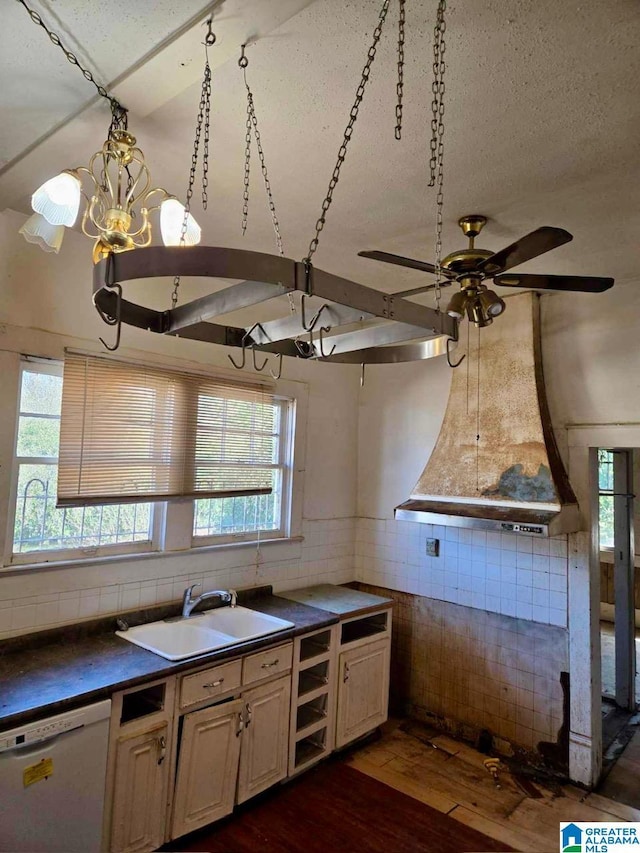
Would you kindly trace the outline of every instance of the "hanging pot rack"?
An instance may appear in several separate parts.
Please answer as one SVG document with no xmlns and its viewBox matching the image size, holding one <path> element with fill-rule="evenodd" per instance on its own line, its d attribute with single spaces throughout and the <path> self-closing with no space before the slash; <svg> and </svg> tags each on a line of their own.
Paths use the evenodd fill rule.
<svg viewBox="0 0 640 853">
<path fill-rule="evenodd" d="M 220 247 L 174 247 L 152 246 L 131 252 L 112 254 L 94 266 L 93 283 L 93 302 L 101 314 L 125 324 L 157 333 L 238 348 L 256 350 L 299 358 L 342 363 L 396 363 L 428 358 L 447 352 L 447 341 L 458 340 L 457 321 L 444 313 L 374 289 L 316 268 L 307 261 L 300 262 L 281 256 Z M 236 279 L 238 283 L 164 311 L 149 308 L 124 298 L 122 285 L 133 280 L 178 276 Z M 211 321 L 236 310 L 248 307 L 299 291 L 304 301 L 309 295 L 323 299 L 324 303 L 311 320 L 300 312 L 244 328 Z M 341 327 L 355 324 L 359 327 L 342 333 L 336 331 Z"/>
</svg>

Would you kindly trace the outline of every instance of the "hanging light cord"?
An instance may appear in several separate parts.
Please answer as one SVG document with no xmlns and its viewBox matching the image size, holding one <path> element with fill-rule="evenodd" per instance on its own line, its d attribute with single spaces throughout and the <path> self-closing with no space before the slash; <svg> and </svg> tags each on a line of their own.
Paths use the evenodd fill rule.
<svg viewBox="0 0 640 853">
<path fill-rule="evenodd" d="M 77 66 L 86 80 L 94 85 L 99 95 L 109 101 L 112 114 L 112 119 L 109 132 L 120 129 L 127 130 L 128 118 L 127 109 L 114 97 L 110 95 L 105 88 L 96 81 L 91 71 L 83 67 L 75 54 L 64 46 L 59 36 L 46 26 L 38 12 L 30 8 L 24 0 L 17 0 L 25 9 L 34 23 L 44 29 L 52 43 L 61 49 L 68 61 L 73 65 Z"/>
<path fill-rule="evenodd" d="M 216 37 L 212 30 L 212 16 L 206 22 L 208 30 L 204 43 L 205 51 L 205 63 L 195 132 L 193 149 L 180 238 L 180 245 L 184 247 L 199 157 L 200 142 L 204 129 L 202 171 L 202 208 L 207 211 L 208 199 L 208 182 L 211 92 L 211 72 L 208 56 L 208 47 L 215 45 Z M 181 277 L 177 274 L 174 278 L 171 300 L 173 309 L 177 304 Z"/>
</svg>

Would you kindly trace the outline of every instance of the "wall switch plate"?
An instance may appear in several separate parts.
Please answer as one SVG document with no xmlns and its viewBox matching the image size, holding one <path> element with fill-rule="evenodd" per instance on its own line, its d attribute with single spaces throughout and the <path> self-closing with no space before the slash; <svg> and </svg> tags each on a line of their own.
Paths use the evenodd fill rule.
<svg viewBox="0 0 640 853">
<path fill-rule="evenodd" d="M 428 538 L 426 541 L 426 556 L 439 557 L 439 539 L 433 538 Z"/>
</svg>

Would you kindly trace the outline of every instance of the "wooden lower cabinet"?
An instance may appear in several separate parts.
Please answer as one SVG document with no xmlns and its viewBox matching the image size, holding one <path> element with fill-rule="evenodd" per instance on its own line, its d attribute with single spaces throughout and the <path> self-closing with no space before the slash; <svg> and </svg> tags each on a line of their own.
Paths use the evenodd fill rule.
<svg viewBox="0 0 640 853">
<path fill-rule="evenodd" d="M 389 676 L 390 658 L 390 639 L 375 641 L 342 652 L 339 657 L 336 732 L 336 748 L 341 747 L 372 730 L 386 721 L 388 713 Z"/>
<path fill-rule="evenodd" d="M 241 739 L 241 744 L 237 802 L 241 803 L 285 778 L 287 774 L 289 713 L 291 690 L 291 676 L 287 675 L 274 681 L 244 692 L 242 697 L 245 707 L 245 726 Z"/>
<path fill-rule="evenodd" d="M 163 843 L 169 774 L 169 763 L 166 759 L 169 732 L 168 725 L 164 723 L 142 733 L 119 737 L 115 745 L 115 777 L 117 781 L 113 798 L 110 849 L 119 853 L 135 853 L 157 849 Z"/>
<path fill-rule="evenodd" d="M 230 813 L 234 807 L 243 718 L 244 701 L 240 699 L 209 707 L 184 715 L 178 762 L 171 837 L 176 838 L 212 822 Z"/>
</svg>

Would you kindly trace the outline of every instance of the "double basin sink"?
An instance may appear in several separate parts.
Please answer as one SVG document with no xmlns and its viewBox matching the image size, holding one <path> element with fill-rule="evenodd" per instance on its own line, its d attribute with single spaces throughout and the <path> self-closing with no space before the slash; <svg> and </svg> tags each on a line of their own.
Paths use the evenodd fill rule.
<svg viewBox="0 0 640 853">
<path fill-rule="evenodd" d="M 117 635 L 145 649 L 172 661 L 180 660 L 207 653 L 294 627 L 294 623 L 263 613 L 240 606 L 234 607 L 223 607 L 176 620 L 158 621 L 134 627 L 124 631 L 116 631 Z"/>
</svg>

